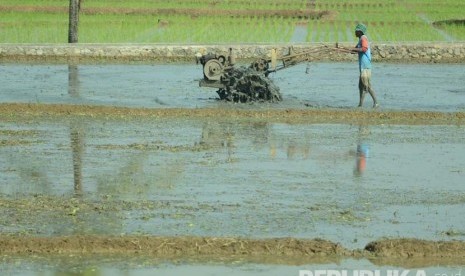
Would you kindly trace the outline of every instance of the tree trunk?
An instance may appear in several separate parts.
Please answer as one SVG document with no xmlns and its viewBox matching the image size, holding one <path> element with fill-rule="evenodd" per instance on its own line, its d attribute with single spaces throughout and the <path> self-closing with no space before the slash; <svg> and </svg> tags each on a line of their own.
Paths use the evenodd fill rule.
<svg viewBox="0 0 465 276">
<path fill-rule="evenodd" d="M 79 16 L 80 4 L 80 0 L 70 0 L 69 11 L 69 28 L 68 39 L 68 43 L 77 43 L 78 41 L 78 30 Z"/>
</svg>

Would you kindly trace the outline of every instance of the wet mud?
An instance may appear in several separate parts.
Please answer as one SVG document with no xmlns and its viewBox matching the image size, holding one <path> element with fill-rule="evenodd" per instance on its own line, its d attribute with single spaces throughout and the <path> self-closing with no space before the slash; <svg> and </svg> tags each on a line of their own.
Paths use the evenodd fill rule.
<svg viewBox="0 0 465 276">
<path fill-rule="evenodd" d="M 101 275 L 117 275 L 128 269 L 139 275 L 149 269 L 180 275 L 187 270 L 193 275 L 205 275 L 205 267 L 219 275 L 231 268 L 238 269 L 236 275 L 298 275 L 298 269 L 319 268 L 377 268 L 386 266 L 428 268 L 435 266 L 455 274 L 465 259 L 465 189 L 463 185 L 465 162 L 464 98 L 455 70 L 450 71 L 448 84 L 428 83 L 429 76 L 410 85 L 398 83 L 379 96 L 390 107 L 356 109 L 349 101 L 354 95 L 341 94 L 342 86 L 328 85 L 325 93 L 304 90 L 301 84 L 277 77 L 285 99 L 278 104 L 227 104 L 194 87 L 196 77 L 182 81 L 168 73 L 165 82 L 150 73 L 146 66 L 134 67 L 139 73 L 126 72 L 136 78 L 129 83 L 116 77 L 122 68 L 106 73 L 107 67 L 80 70 L 79 79 L 68 78 L 68 68 L 27 67 L 28 78 L 18 78 L 15 73 L 25 68 L 4 66 L 2 72 L 7 82 L 0 94 L 4 101 L 0 106 L 0 244 L 1 268 L 15 275 L 31 275 L 29 269 L 48 272 L 63 269 L 70 274 L 84 275 L 91 268 Z M 317 78 L 304 84 L 321 88 L 329 81 L 316 70 Z M 111 79 L 117 83 L 111 92 L 107 92 Z M 335 68 L 331 65 L 317 65 L 319 69 Z M 415 67 L 422 74 L 429 70 Z"/>
<path fill-rule="evenodd" d="M 317 63 L 301 64 L 269 75 L 269 77 L 280 90 L 282 101 L 272 104 L 252 104 L 240 105 L 228 104 L 218 101 L 217 89 L 204 87 L 199 87 L 199 81 L 203 76 L 202 65 L 196 65 L 193 60 L 192 64 L 91 64 L 69 65 L 51 64 L 0 64 L 0 72 L 4 81 L 0 94 L 3 103 L 66 104 L 145 108 L 155 109 L 166 108 L 194 109 L 201 108 L 247 110 L 251 109 L 264 110 L 291 110 L 336 109 L 349 112 L 353 111 L 358 103 L 358 66 L 354 63 Z M 432 65 L 376 64 L 373 73 L 373 86 L 377 94 L 381 107 L 378 111 L 406 111 L 463 112 L 465 108 L 463 81 L 464 65 Z M 364 111 L 370 111 L 372 104 L 368 96 L 365 101 Z"/>
<path fill-rule="evenodd" d="M 350 123 L 383 124 L 463 124 L 465 119 L 465 112 L 407 111 L 394 111 L 370 110 L 354 109 L 350 110 L 334 109 L 302 109 L 298 110 L 292 109 L 268 109 L 264 110 L 252 108 L 244 109 L 234 106 L 230 106 L 222 109 L 204 108 L 189 109 L 167 108 L 163 109 L 133 108 L 101 106 L 56 104 L 30 104 L 2 103 L 0 107 L 0 114 L 4 119 L 20 117 L 50 116 L 51 117 L 76 116 L 110 118 L 129 119 L 137 117 L 160 118 L 192 118 L 205 119 L 238 120 L 263 121 L 287 123 Z"/>
<path fill-rule="evenodd" d="M 212 265 L 234 263 L 238 266 L 245 261 L 256 264 L 267 265 L 278 265 L 295 266 L 338 263 L 342 260 L 351 258 L 358 259 L 365 258 L 369 259 L 373 265 L 384 266 L 398 266 L 406 268 L 420 268 L 433 265 L 442 266 L 455 266 L 465 264 L 464 257 L 464 244 L 460 242 L 438 242 L 415 240 L 385 240 L 371 243 L 364 251 L 352 252 L 343 248 L 338 244 L 322 240 L 307 240 L 288 238 L 257 240 L 230 238 L 204 237 L 158 237 L 136 236 L 117 237 L 79 236 L 55 237 L 10 237 L 0 236 L 0 253 L 4 256 L 2 261 L 13 261 L 15 256 L 23 256 L 27 255 L 39 257 L 44 261 L 51 263 L 61 259 L 69 266 L 75 262 L 81 263 L 87 258 L 92 257 L 94 261 L 84 261 L 91 264 L 97 260 L 101 266 L 105 262 L 143 263 L 152 267 L 164 262 L 205 263 Z"/>
<path fill-rule="evenodd" d="M 282 97 L 277 86 L 263 73 L 258 72 L 254 69 L 242 67 L 243 68 L 234 68 L 225 74 L 224 78 L 229 79 L 229 83 L 234 84 L 224 88 L 220 88 L 217 92 L 221 100 L 243 103 L 252 102 L 274 102 L 281 101 Z"/>
<path fill-rule="evenodd" d="M 87 235 L 52 237 L 40 237 L 9 235 L 2 235 L 0 239 L 0 254 L 9 255 L 40 254 L 87 255 L 91 254 L 112 255 L 148 255 L 156 258 L 177 259 L 175 258 L 188 259 L 197 258 L 221 261 L 243 258 L 263 259 L 270 263 L 282 263 L 289 262 L 295 264 L 295 260 L 305 261 L 311 263 L 326 258 L 330 259 L 354 257 L 361 258 L 380 258 L 395 260 L 400 257 L 407 258 L 413 258 L 416 262 L 419 258 L 432 259 L 439 259 L 443 258 L 458 264 L 465 264 L 465 242 L 459 241 L 429 241 L 414 239 L 387 239 L 371 242 L 362 250 L 349 250 L 336 243 L 320 239 L 309 240 L 305 239 L 287 238 L 257 239 L 217 237 L 201 237 L 193 236 L 179 237 L 146 236 L 142 235 L 130 236 L 92 236 Z"/>
<path fill-rule="evenodd" d="M 345 250 L 337 244 L 322 240 L 302 240 L 291 238 L 284 238 L 261 240 L 256 240 L 241 238 L 207 237 L 158 237 L 136 236 L 115 237 L 109 236 L 78 236 L 56 237 L 31 237 L 5 236 L 0 238 L 1 254 L 80 254 L 146 254 L 154 257 L 171 259 L 176 258 L 208 257 L 220 260 L 224 259 L 253 256 L 257 258 L 261 257 L 265 259 L 271 256 L 280 257 L 334 257 L 347 255 Z"/>
<path fill-rule="evenodd" d="M 5 215 L 0 221 L 4 235 L 0 237 L 0 253 L 8 255 L 39 254 L 147 254 L 159 258 L 205 258 L 221 260 L 240 258 L 265 259 L 272 264 L 294 259 L 310 262 L 313 257 L 352 258 L 410 258 L 461 259 L 465 244 L 460 208 L 465 202 L 465 197 L 460 187 L 463 165 L 464 114 L 459 112 L 333 110 L 327 109 L 302 110 L 210 109 L 159 109 L 53 104 L 1 104 L 0 149 L 3 155 L 2 178 L 3 186 L 0 207 Z M 396 168 L 387 169 L 398 162 L 389 161 L 410 151 L 412 160 L 423 157 L 414 154 L 421 151 L 424 159 L 436 158 L 437 162 L 412 164 L 408 157 L 404 163 L 420 167 L 443 166 L 444 157 L 451 160 L 444 168 L 433 170 L 422 179 Z M 342 181 L 357 191 L 354 198 L 334 190 L 340 185 L 336 179 L 328 181 L 329 191 L 318 183 L 344 171 L 337 163 L 346 166 L 355 160 L 353 182 Z M 374 236 L 360 237 L 377 229 L 376 223 L 399 227 L 411 238 L 393 238 L 390 231 Z M 408 221 L 417 220 L 418 211 L 435 206 L 430 214 L 421 214 L 418 223 L 426 228 L 422 236 L 416 229 L 409 234 Z M 330 231 L 352 227 L 357 234 L 363 225 L 371 225 L 369 231 L 354 235 L 354 239 Z M 366 163 L 359 154 L 367 147 L 378 148 L 378 153 L 368 159 L 372 174 L 366 172 Z M 444 211 L 450 219 L 456 219 L 453 227 L 443 228 L 434 225 Z M 236 185 L 237 177 L 244 177 L 250 187 L 243 186 L 233 195 L 227 196 L 229 190 Z M 394 182 L 368 188 L 370 197 L 362 196 L 360 186 L 378 182 Z M 436 178 L 440 181 L 449 180 L 446 190 L 436 191 Z M 290 187 L 303 198 L 291 192 L 287 200 L 277 199 Z M 423 186 L 419 195 L 406 197 L 404 193 L 418 190 L 417 181 Z M 294 237 L 278 237 L 291 233 L 287 227 L 301 227 Z M 277 203 L 284 212 L 273 218 L 268 212 L 278 212 L 273 206 Z M 274 162 L 281 164 L 283 171 L 271 174 Z M 273 185 L 276 195 L 270 197 L 264 184 Z M 298 226 L 307 211 L 313 219 Z M 191 180 L 191 175 L 208 173 L 196 181 Z M 63 180 L 74 184 L 65 188 L 59 183 Z M 106 166 L 102 163 L 114 163 L 115 158 L 125 162 Z M 222 225 L 220 230 L 213 225 L 218 218 Z M 315 220 L 322 228 L 313 233 Z M 225 215 L 234 217 L 230 224 L 225 222 Z M 252 150 L 257 162 L 248 160 Z M 177 228 L 175 237 L 165 235 Z M 51 227 L 58 220 L 64 227 Z M 286 226 L 268 220 L 286 221 Z M 219 171 L 231 171 L 226 178 Z M 385 189 L 390 190 L 391 196 L 385 197 Z M 314 168 L 313 160 L 323 164 Z M 165 225 L 166 229 L 155 227 L 158 223 Z M 257 172 L 249 173 L 247 167 L 252 167 Z M 238 227 L 245 219 L 249 225 Z M 37 156 L 44 151 L 46 160 Z M 96 217 L 99 222 L 96 226 L 91 223 Z M 300 163 L 307 165 L 301 168 L 294 166 Z M 59 168 L 67 162 L 69 168 Z M 98 176 L 107 170 L 108 176 Z M 246 194 L 256 194 L 248 200 Z M 270 217 L 261 222 L 260 216 Z M 350 126 L 357 121 L 361 126 Z M 442 144 L 450 150 L 444 152 Z M 67 161 L 69 152 L 73 159 Z"/>
</svg>

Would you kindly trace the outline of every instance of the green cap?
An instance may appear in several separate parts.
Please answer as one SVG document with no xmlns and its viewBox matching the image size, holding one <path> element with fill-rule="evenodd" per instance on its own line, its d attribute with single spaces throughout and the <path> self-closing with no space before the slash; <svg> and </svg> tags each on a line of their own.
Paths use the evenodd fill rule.
<svg viewBox="0 0 465 276">
<path fill-rule="evenodd" d="M 355 27 L 355 31 L 360 31 L 364 34 L 368 33 L 367 32 L 367 28 L 364 24 L 360 23 Z"/>
</svg>

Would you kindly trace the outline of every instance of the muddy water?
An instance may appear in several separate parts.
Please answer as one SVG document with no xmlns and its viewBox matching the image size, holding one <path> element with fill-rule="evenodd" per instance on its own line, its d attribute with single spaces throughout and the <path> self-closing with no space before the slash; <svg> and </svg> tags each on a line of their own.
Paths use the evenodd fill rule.
<svg viewBox="0 0 465 276">
<path fill-rule="evenodd" d="M 62 103 L 109 105 L 140 107 L 216 107 L 220 104 L 211 99 L 218 98 L 214 88 L 198 88 L 198 79 L 202 77 L 202 66 L 193 64 L 151 65 L 79 65 L 73 71 L 66 65 L 44 65 L 6 64 L 0 66 L 0 74 L 2 81 L 0 96 L 3 102 Z M 375 64 L 373 71 L 373 85 L 378 95 L 381 104 L 384 109 L 396 109 L 454 111 L 465 109 L 465 65 L 385 64 Z M 317 63 L 303 64 L 283 70 L 270 76 L 281 89 L 284 101 L 272 107 L 276 108 L 326 107 L 344 108 L 357 106 L 358 100 L 357 82 L 358 78 L 358 64 L 354 63 Z M 371 100 L 368 96 L 365 105 L 371 107 Z M 74 79 L 69 72 L 74 72 Z"/>
<path fill-rule="evenodd" d="M 102 200 L 106 206 L 129 201 L 127 208 L 106 211 L 84 210 L 79 220 L 65 214 L 63 222 L 59 226 L 48 208 L 38 209 L 35 217 L 18 212 L 16 224 L 6 217 L 1 220 L 3 232 L 22 232 L 43 235 L 86 234 L 133 234 L 265 237 L 292 237 L 321 238 L 336 241 L 349 248 L 361 248 L 370 241 L 383 237 L 414 237 L 434 240 L 465 237 L 465 188 L 463 180 L 465 175 L 465 130 L 463 126 L 368 126 L 328 124 L 294 125 L 259 122 L 222 122 L 165 119 L 116 121 L 106 120 L 72 121 L 4 122 L 0 128 L 1 141 L 0 190 L 3 198 L 27 199 L 40 205 L 41 195 L 57 201 L 80 194 L 83 199 L 91 202 Z M 79 212 L 80 206 L 70 204 L 64 212 Z M 144 202 L 139 206 L 131 206 L 130 202 Z M 98 216 L 100 223 L 93 223 Z"/>
<path fill-rule="evenodd" d="M 347 275 L 358 275 L 362 269 L 367 273 L 379 273 L 379 275 L 400 275 L 406 273 L 405 275 L 423 275 L 447 275 L 456 276 L 463 275 L 463 267 L 452 265 L 443 265 L 439 266 L 434 264 L 419 268 L 415 267 L 406 268 L 401 266 L 381 265 L 364 260 L 347 259 L 331 263 L 320 262 L 315 264 L 293 265 L 267 265 L 244 262 L 237 262 L 233 264 L 210 263 L 200 264 L 186 262 L 182 264 L 168 263 L 151 259 L 137 258 L 126 258 L 124 262 L 117 263 L 110 259 L 100 259 L 97 265 L 96 260 L 86 259 L 78 260 L 71 258 L 54 261 L 54 266 L 62 268 L 57 270 L 44 269 L 43 263 L 49 261 L 39 259 L 24 262 L 20 259 L 9 260 L 3 271 L 10 275 L 26 275 L 30 276 L 49 275 L 57 275 L 70 276 L 75 275 L 108 276 L 117 276 L 121 275 L 128 276 L 171 275 L 183 275 L 202 276 L 206 275 L 263 276 L 285 276 L 309 275 L 308 271 L 314 273 L 319 270 L 332 270 L 337 273 L 347 273 Z"/>
<path fill-rule="evenodd" d="M 24 118 L 12 116 L 0 120 L 0 225 L 2 234 L 43 236 L 82 235 L 133 235 L 271 238 L 279 237 L 320 238 L 337 242 L 349 249 L 363 248 L 368 242 L 382 238 L 412 237 L 431 240 L 465 240 L 465 129 L 463 125 L 418 125 L 277 123 L 272 120 L 160 118 L 110 118 L 83 116 Z M 304 64 L 272 75 L 286 99 L 278 104 L 236 106 L 217 102 L 215 91 L 197 87 L 200 67 L 193 65 L 78 65 L 76 78 L 71 78 L 67 65 L 1 65 L 2 86 L 0 96 L 3 102 L 60 103 L 145 107 L 282 108 L 351 108 L 357 101 L 354 80 L 357 76 L 354 64 L 311 64 L 308 75 Z M 321 264 L 256 264 L 247 260 L 222 263 L 153 260 L 141 258 L 120 260 L 71 256 L 49 259 L 39 256 L 3 256 L 0 269 L 10 275 L 151 275 L 155 273 L 166 275 L 298 275 L 300 269 L 394 269 L 408 266 L 349 259 L 325 261 Z M 373 80 L 384 110 L 463 111 L 465 106 L 464 65 L 404 65 L 378 64 Z M 433 261 L 416 266 L 427 270 L 429 275 L 440 273 L 459 274 L 461 267 Z"/>
</svg>

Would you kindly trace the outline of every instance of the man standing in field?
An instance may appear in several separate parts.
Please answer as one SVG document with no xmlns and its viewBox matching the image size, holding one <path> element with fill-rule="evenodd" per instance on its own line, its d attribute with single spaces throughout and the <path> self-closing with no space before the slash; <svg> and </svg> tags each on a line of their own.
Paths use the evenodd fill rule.
<svg viewBox="0 0 465 276">
<path fill-rule="evenodd" d="M 367 29 L 365 25 L 360 23 L 356 26 L 355 30 L 355 34 L 359 39 L 358 44 L 353 48 L 351 50 L 352 53 L 357 53 L 358 55 L 360 76 L 359 79 L 359 85 L 360 99 L 358 107 L 362 107 L 366 91 L 370 94 L 373 100 L 373 109 L 379 106 L 376 98 L 375 93 L 371 86 L 371 67 L 372 69 L 371 60 L 371 53 L 368 39 L 366 35 L 367 33 Z"/>
</svg>

